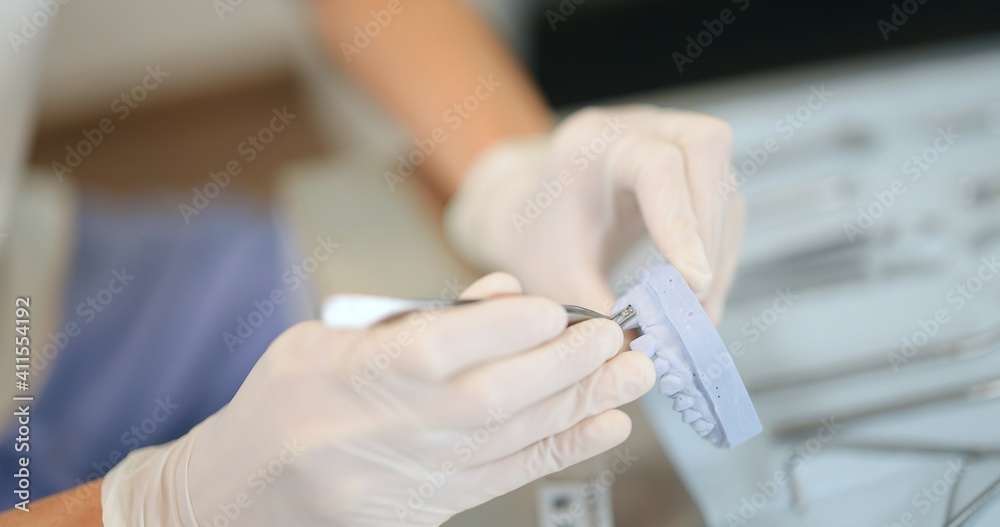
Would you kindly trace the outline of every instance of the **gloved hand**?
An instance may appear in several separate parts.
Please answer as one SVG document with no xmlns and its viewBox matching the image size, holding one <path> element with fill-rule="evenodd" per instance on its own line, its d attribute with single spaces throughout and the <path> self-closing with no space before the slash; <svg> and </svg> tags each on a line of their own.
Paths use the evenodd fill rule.
<svg viewBox="0 0 1000 527">
<path fill-rule="evenodd" d="M 467 259 L 485 269 L 506 271 L 518 276 L 529 293 L 545 295 L 559 301 L 607 311 L 615 301 L 606 280 L 608 269 L 646 228 L 659 251 L 678 269 L 714 319 L 718 320 L 736 267 L 744 214 L 743 200 L 734 191 L 731 163 L 732 135 L 728 124 L 711 116 L 642 106 L 585 109 L 570 116 L 548 136 L 505 141 L 487 150 L 475 163 L 446 212 L 445 225 L 451 242 Z"/>
<path fill-rule="evenodd" d="M 258 362 L 230 404 L 173 443 L 134 451 L 105 478 L 101 492 L 105 526 L 353 526 L 438 525 L 462 511 L 615 446 L 630 433 L 629 417 L 615 408 L 640 396 L 653 385 L 655 374 L 650 360 L 636 351 L 616 355 L 624 335 L 610 320 L 592 320 L 567 328 L 564 308 L 548 299 L 519 296 L 520 285 L 509 275 L 495 274 L 472 285 L 465 296 L 496 298 L 470 305 L 416 314 L 363 330 L 335 330 L 314 322 L 298 325 L 281 335 Z"/>
</svg>

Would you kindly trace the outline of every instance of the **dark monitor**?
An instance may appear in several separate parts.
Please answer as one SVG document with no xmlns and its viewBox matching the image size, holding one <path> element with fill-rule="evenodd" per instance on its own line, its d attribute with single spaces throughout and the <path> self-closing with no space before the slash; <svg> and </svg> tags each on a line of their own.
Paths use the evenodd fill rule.
<svg viewBox="0 0 1000 527">
<path fill-rule="evenodd" d="M 1000 0 L 611 0 L 550 0 L 535 11 L 535 76 L 553 105 L 573 105 L 596 99 L 813 62 L 879 53 L 907 47 L 926 46 L 984 35 L 1000 35 Z"/>
</svg>

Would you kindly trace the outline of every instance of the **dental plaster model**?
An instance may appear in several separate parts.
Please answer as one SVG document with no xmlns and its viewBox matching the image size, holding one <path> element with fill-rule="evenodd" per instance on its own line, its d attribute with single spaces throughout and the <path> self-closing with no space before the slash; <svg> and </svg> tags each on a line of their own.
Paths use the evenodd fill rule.
<svg viewBox="0 0 1000 527">
<path fill-rule="evenodd" d="M 653 269 L 646 280 L 635 286 L 619 299 L 615 307 L 616 313 L 631 304 L 638 314 L 622 326 L 626 329 L 640 328 L 643 334 L 631 343 L 632 349 L 643 353 L 653 359 L 657 374 L 659 391 L 674 400 L 673 409 L 680 412 L 682 419 L 704 438 L 717 447 L 731 448 L 762 432 L 762 427 L 746 389 L 724 343 L 696 297 L 673 266 L 664 264 Z"/>
</svg>

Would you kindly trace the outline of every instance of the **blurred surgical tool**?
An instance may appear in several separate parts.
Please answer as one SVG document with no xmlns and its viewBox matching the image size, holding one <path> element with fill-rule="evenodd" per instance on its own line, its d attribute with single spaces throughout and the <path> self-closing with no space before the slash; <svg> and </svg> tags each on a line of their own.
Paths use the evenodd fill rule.
<svg viewBox="0 0 1000 527">
<path fill-rule="evenodd" d="M 928 394 L 917 395 L 906 399 L 886 403 L 876 407 L 856 411 L 846 414 L 836 416 L 836 420 L 841 423 L 856 421 L 917 408 L 929 405 L 950 402 L 978 402 L 990 400 L 1000 397 L 1000 379 L 994 379 L 970 385 L 948 389 Z M 808 434 L 824 426 L 822 419 L 811 419 L 806 422 L 789 424 L 779 427 L 775 430 L 775 436 L 779 438 L 791 438 Z"/>
<path fill-rule="evenodd" d="M 750 391 L 758 394 L 809 386 L 820 383 L 846 379 L 855 376 L 890 369 L 893 365 L 884 359 L 885 354 L 872 354 L 873 359 L 846 364 L 838 368 L 821 370 L 792 376 L 784 375 L 764 380 Z M 912 362 L 948 359 L 953 360 L 967 360 L 1000 351 L 1000 322 L 978 332 L 943 343 L 913 356 L 908 360 Z"/>
</svg>

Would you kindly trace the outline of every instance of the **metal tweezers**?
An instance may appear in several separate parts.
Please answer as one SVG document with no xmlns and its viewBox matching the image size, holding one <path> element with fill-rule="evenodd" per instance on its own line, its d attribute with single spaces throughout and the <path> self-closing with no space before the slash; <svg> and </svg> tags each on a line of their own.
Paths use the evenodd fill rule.
<svg viewBox="0 0 1000 527">
<path fill-rule="evenodd" d="M 462 300 L 449 300 L 407 299 L 357 294 L 345 294 L 332 297 L 325 307 L 326 310 L 342 314 L 344 320 L 350 320 L 345 326 L 357 327 L 378 324 L 416 311 L 440 309 L 480 302 L 476 299 Z M 619 312 L 609 316 L 583 307 L 572 305 L 564 305 L 568 318 L 568 326 L 591 319 L 608 319 L 622 326 L 638 313 L 630 304 Z"/>
</svg>

